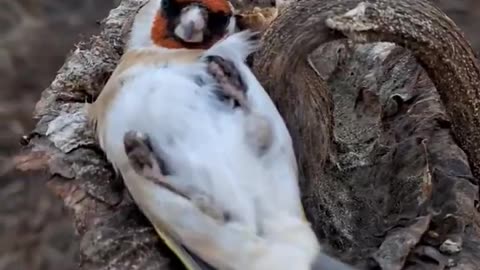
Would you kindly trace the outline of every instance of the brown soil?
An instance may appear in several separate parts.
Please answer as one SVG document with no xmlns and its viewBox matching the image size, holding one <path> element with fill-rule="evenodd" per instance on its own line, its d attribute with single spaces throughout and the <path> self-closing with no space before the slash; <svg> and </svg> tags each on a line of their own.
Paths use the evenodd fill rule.
<svg viewBox="0 0 480 270">
<path fill-rule="evenodd" d="M 24 270 L 61 270 L 76 269 L 77 245 L 74 232 L 68 215 L 58 200 L 47 191 L 44 180 L 41 176 L 24 175 L 12 170 L 10 157 L 20 148 L 19 138 L 32 128 L 31 112 L 42 90 L 50 83 L 69 51 L 73 49 L 76 42 L 97 32 L 100 28 L 96 22 L 106 16 L 117 0 L 0 0 L 0 76 L 0 141 L 0 206 L 0 270 L 9 269 Z M 480 51 L 480 36 L 476 35 L 476 29 L 480 24 L 480 2 L 476 0 L 435 0 L 460 26 L 464 30 L 477 52 Z"/>
</svg>

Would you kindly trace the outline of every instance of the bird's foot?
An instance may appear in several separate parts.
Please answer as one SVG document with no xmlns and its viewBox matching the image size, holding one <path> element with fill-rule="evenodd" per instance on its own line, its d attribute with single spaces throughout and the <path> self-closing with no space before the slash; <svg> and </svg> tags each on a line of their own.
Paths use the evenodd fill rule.
<svg viewBox="0 0 480 270">
<path fill-rule="evenodd" d="M 233 62 L 224 58 L 220 56 L 208 56 L 206 60 L 208 64 L 208 71 L 213 77 L 219 85 L 219 93 L 222 98 L 227 100 L 232 103 L 232 107 L 240 107 L 244 109 L 248 109 L 247 99 L 246 94 L 247 89 L 246 85 L 243 80 L 239 71 L 235 66 Z"/>
<path fill-rule="evenodd" d="M 226 212 L 219 204 L 213 204 L 211 193 L 195 193 L 199 189 L 190 189 L 177 184 L 173 175 L 163 175 L 159 165 L 159 161 L 150 145 L 148 137 L 144 134 L 130 130 L 124 137 L 125 150 L 133 170 L 140 175 L 158 184 L 158 188 L 154 188 L 147 199 L 152 199 L 156 201 L 147 203 L 143 211 L 147 210 L 150 220 L 160 234 L 164 234 L 171 237 L 172 241 L 177 245 L 182 245 L 192 252 L 217 269 L 230 269 L 245 262 L 252 252 L 244 250 L 239 254 L 237 249 L 245 247 L 251 250 L 259 244 L 258 238 L 250 226 L 237 218 L 241 213 Z"/>
<path fill-rule="evenodd" d="M 247 113 L 245 125 L 246 137 L 247 142 L 251 145 L 256 154 L 261 155 L 265 154 L 272 144 L 273 138 L 273 129 L 269 119 L 255 110 L 248 101 L 246 93 L 247 89 L 246 85 L 243 80 L 239 71 L 232 62 L 219 56 L 210 56 L 207 57 L 209 73 L 216 79 L 220 86 L 220 90 L 223 97 L 233 103 L 232 106 L 234 108 L 239 107 Z"/>
<path fill-rule="evenodd" d="M 192 186 L 181 185 L 179 181 L 175 181 L 175 176 L 168 176 L 164 174 L 165 166 L 163 160 L 154 153 L 147 135 L 140 132 L 130 131 L 124 135 L 124 144 L 126 153 L 130 163 L 135 172 L 145 178 L 159 185 L 173 193 L 188 200 L 204 213 L 216 220 L 222 221 L 226 218 L 222 208 L 216 205 L 212 196 Z"/>
<path fill-rule="evenodd" d="M 161 164 L 163 162 L 156 157 L 153 151 L 148 138 L 145 134 L 134 131 L 128 131 L 124 137 L 124 144 L 126 153 L 130 163 L 135 172 L 147 179 L 152 181 L 177 194 L 187 198 L 188 196 L 170 184 L 167 180 L 166 176 L 162 173 Z"/>
</svg>

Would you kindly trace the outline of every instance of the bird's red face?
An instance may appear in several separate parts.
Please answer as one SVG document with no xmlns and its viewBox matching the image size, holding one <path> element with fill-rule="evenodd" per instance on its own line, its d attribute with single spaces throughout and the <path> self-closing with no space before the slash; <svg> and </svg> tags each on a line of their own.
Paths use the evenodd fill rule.
<svg viewBox="0 0 480 270">
<path fill-rule="evenodd" d="M 230 4 L 227 0 L 162 0 L 161 7 L 157 14 L 151 30 L 151 36 L 154 43 L 160 47 L 173 48 L 206 49 L 212 46 L 214 43 L 233 31 L 235 26 L 233 11 Z"/>
</svg>

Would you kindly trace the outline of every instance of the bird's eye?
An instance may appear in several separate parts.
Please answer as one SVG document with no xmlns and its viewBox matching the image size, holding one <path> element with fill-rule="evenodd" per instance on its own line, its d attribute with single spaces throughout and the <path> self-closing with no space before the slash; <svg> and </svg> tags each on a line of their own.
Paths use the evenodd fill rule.
<svg viewBox="0 0 480 270">
<path fill-rule="evenodd" d="M 223 26 L 226 25 L 230 17 L 225 14 L 221 13 L 213 13 L 210 17 L 212 21 L 214 24 Z"/>
<path fill-rule="evenodd" d="M 208 27 L 212 33 L 213 34 L 219 34 L 224 32 L 227 25 L 231 16 L 229 16 L 223 13 L 209 13 L 208 20 Z"/>
<path fill-rule="evenodd" d="M 161 5 L 161 10 L 163 11 L 167 18 L 173 18 L 179 15 L 182 7 L 174 1 L 168 0 L 162 0 Z"/>
</svg>

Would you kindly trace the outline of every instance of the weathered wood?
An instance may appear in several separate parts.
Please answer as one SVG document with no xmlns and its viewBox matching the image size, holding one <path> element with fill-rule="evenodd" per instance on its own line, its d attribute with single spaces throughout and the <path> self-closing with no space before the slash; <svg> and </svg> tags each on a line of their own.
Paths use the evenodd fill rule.
<svg viewBox="0 0 480 270">
<path fill-rule="evenodd" d="M 428 248 L 419 249 L 441 266 L 446 262 L 463 264 L 462 269 L 477 269 L 480 263 L 475 252 L 465 249 L 454 256 L 441 257 L 437 250 L 455 253 L 463 246 L 478 246 L 478 185 L 469 168 L 480 168 L 479 146 L 480 124 L 478 114 L 480 96 L 477 60 L 470 46 L 453 22 L 428 1 L 404 1 L 386 0 L 363 3 L 357 0 L 338 0 L 326 1 L 304 0 L 286 8 L 264 35 L 264 48 L 256 56 L 255 67 L 259 78 L 277 103 L 294 138 L 303 178 L 302 188 L 306 210 L 320 238 L 325 238 L 350 261 L 364 264 L 369 256 L 383 269 L 401 269 L 405 267 L 406 257 L 415 253 L 411 250 L 428 242 Z M 348 37 L 358 42 L 393 41 L 410 49 L 432 79 L 432 84 L 411 56 L 406 57 L 400 49 L 391 50 L 376 46 L 361 58 L 358 50 L 348 50 L 337 42 L 317 58 L 317 70 L 335 70 L 335 76 L 329 80 L 329 88 L 322 86 L 308 69 L 307 56 L 321 44 Z M 341 90 L 340 97 L 335 100 L 335 111 L 331 112 L 330 96 Z M 469 162 L 455 141 L 468 153 Z M 411 268 L 420 269 L 420 263 L 416 262 Z M 404 231 L 390 230 L 400 225 Z M 353 114 L 363 117 L 358 119 L 352 118 Z M 436 241 L 428 239 L 433 234 Z M 396 95 L 397 88 L 402 92 Z"/>
<path fill-rule="evenodd" d="M 306 57 L 324 41 L 342 36 L 338 33 L 332 36 L 324 22 L 328 11 L 341 15 L 360 1 L 345 0 L 326 1 L 304 0 L 296 6 L 288 7 L 264 37 L 265 47 L 256 55 L 255 66 L 257 74 L 279 107 L 294 138 L 302 175 L 301 183 L 306 210 L 320 239 L 331 246 L 331 252 L 365 270 L 380 265 L 384 269 L 434 269 L 432 264 L 443 270 L 445 265 L 456 265 L 457 269 L 480 269 L 480 243 L 477 182 L 470 170 L 467 157 L 454 141 L 451 132 L 465 129 L 463 120 L 452 122 L 439 98 L 451 95 L 445 85 L 437 82 L 441 95 L 409 52 L 388 43 L 358 45 L 342 40 L 326 44 L 314 53 L 309 63 Z M 96 97 L 121 55 L 129 18 L 145 0 L 124 0 L 104 22 L 104 31 L 88 42 L 80 44 L 68 59 L 49 88 L 44 91 L 35 112 L 38 122 L 23 156 L 19 157 L 19 166 L 25 170 L 45 170 L 50 177 L 48 186 L 62 198 L 74 217 L 76 230 L 81 238 L 81 269 L 179 269 L 171 254 L 158 239 L 151 227 L 130 199 L 103 156 L 94 139 L 85 117 L 85 101 L 90 102 Z M 464 101 L 468 110 L 475 101 L 460 99 L 456 106 L 446 103 L 453 120 Z M 460 61 L 456 67 L 449 64 L 444 68 L 459 69 L 472 63 Z M 468 49 L 459 35 L 454 34 L 464 51 Z M 439 80 L 431 66 L 429 72 L 434 80 Z M 475 154 L 476 149 L 463 149 Z"/>
</svg>

